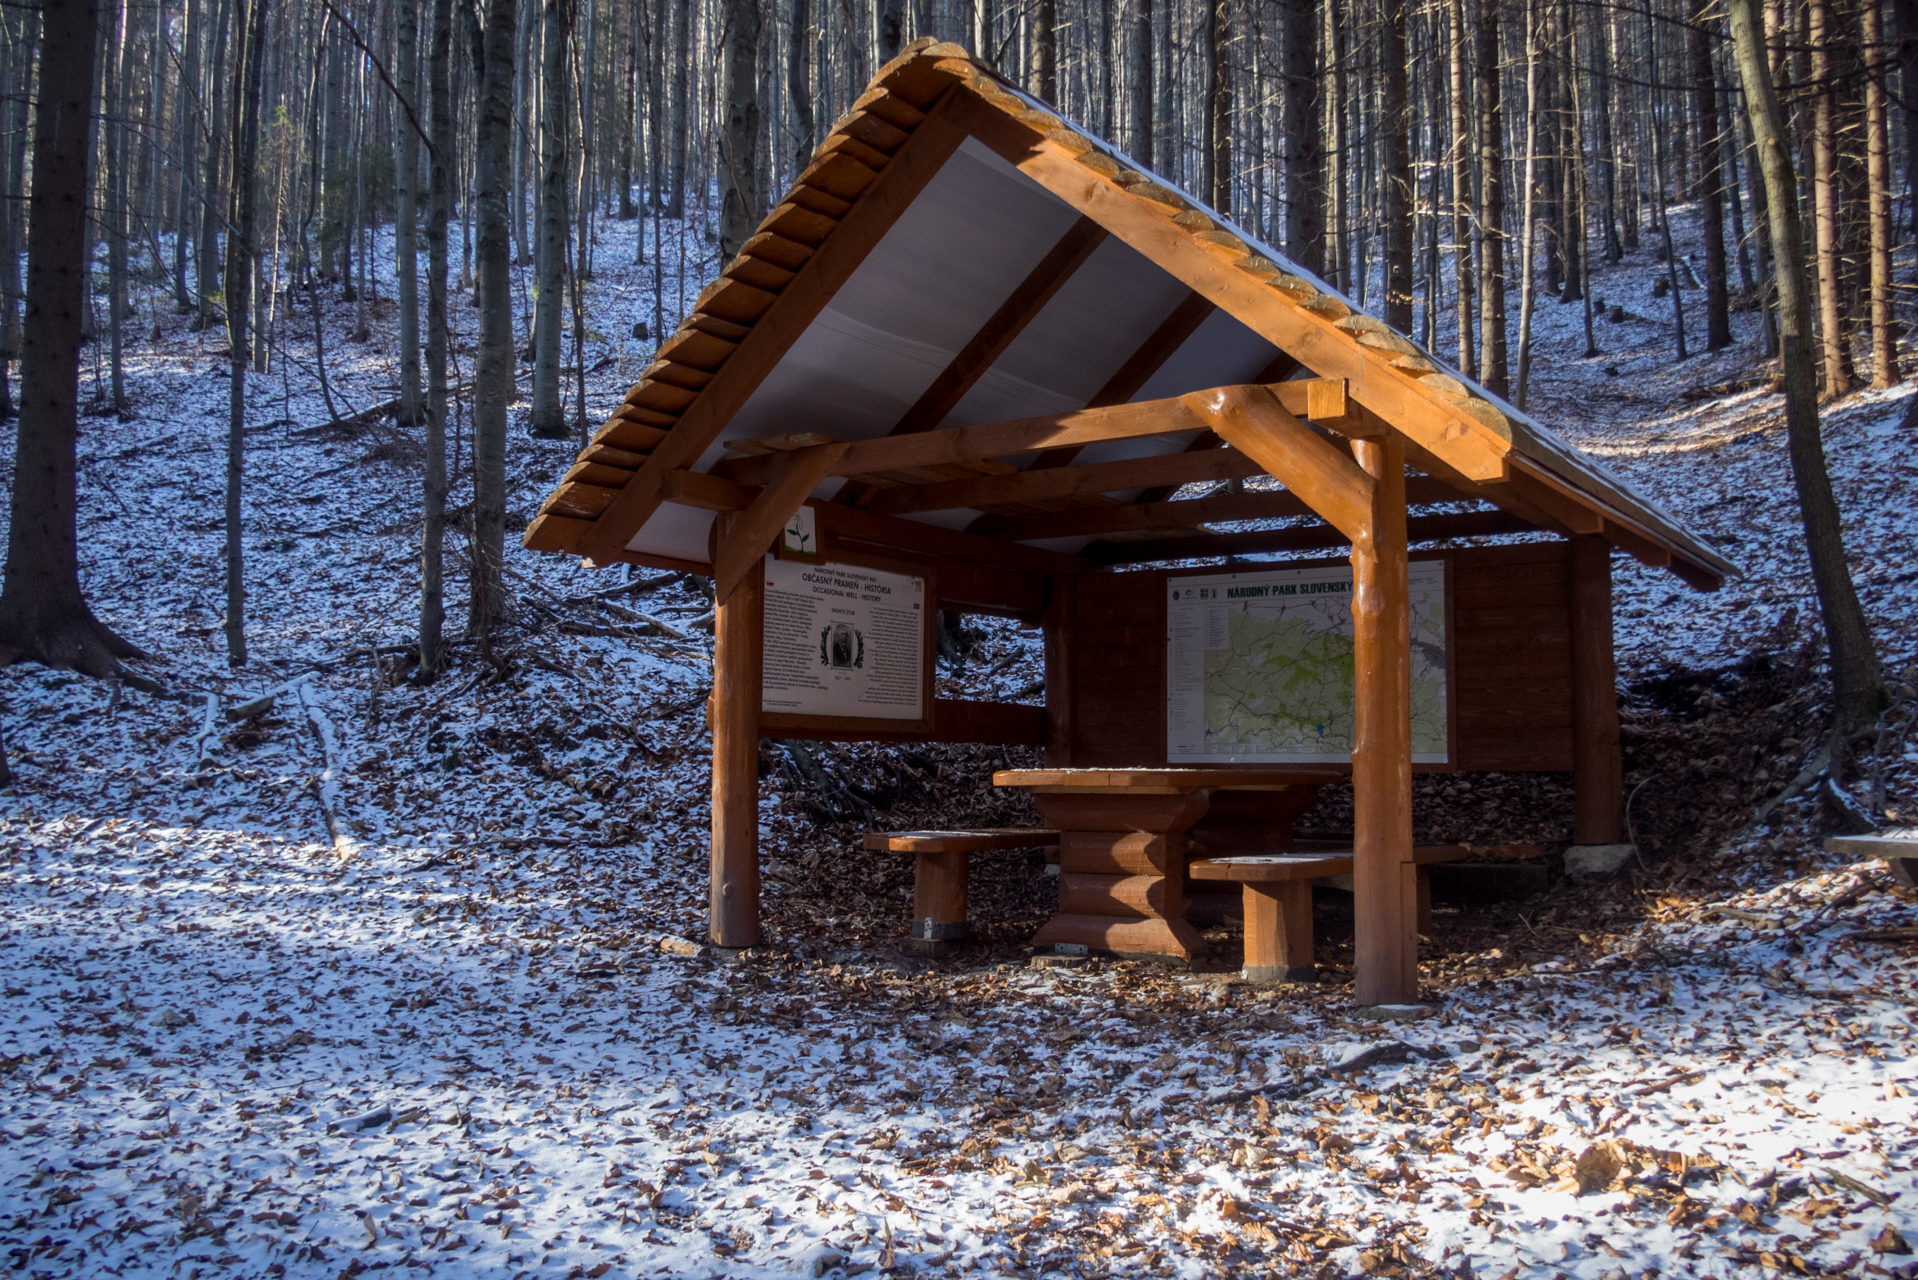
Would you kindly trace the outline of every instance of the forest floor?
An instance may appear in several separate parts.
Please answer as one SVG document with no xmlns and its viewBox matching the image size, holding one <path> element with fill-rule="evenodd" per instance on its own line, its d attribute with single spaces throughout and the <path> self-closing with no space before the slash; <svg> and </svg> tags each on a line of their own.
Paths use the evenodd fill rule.
<svg viewBox="0 0 1918 1280">
<path fill-rule="evenodd" d="M 676 576 L 585 572 L 566 559 L 509 550 L 515 617 L 487 664 L 465 646 L 437 684 L 399 680 L 417 606 L 418 440 L 391 425 L 327 426 L 303 304 L 274 375 L 251 381 L 247 550 L 253 663 L 230 672 L 220 630 L 225 339 L 158 308 L 159 337 L 130 343 L 131 418 L 83 421 L 81 535 L 86 589 L 102 619 L 147 649 L 171 698 L 29 666 L 0 671 L 12 787 L 0 794 L 0 1254 L 34 1276 L 543 1276 L 855 1274 L 876 1269 L 979 1275 L 1235 1274 L 1557 1276 L 1918 1275 L 1918 1075 L 1910 1029 L 1918 975 L 1917 894 L 1819 847 L 1847 805 L 1910 826 L 1918 809 L 1918 624 L 1908 389 L 1851 396 L 1826 416 L 1827 443 L 1859 584 L 1899 701 L 1843 790 L 1816 789 L 1749 823 L 1818 746 L 1824 686 L 1778 397 L 1764 387 L 1749 312 L 1730 351 L 1676 362 L 1649 245 L 1593 282 L 1631 318 L 1596 325 L 1602 356 L 1583 359 L 1582 307 L 1543 300 L 1532 411 L 1707 535 L 1746 572 L 1707 597 L 1627 561 L 1617 575 L 1619 657 L 1638 860 L 1607 882 L 1563 883 L 1524 903 L 1442 905 L 1423 969 L 1436 1014 L 1391 1027 L 1353 1015 L 1348 910 L 1322 905 L 1322 986 L 1244 986 L 1228 933 L 1211 968 L 1186 974 L 1102 960 L 1072 972 L 1028 969 L 1019 942 L 1047 909 L 1052 882 L 1023 857 L 975 872 L 981 940 L 957 960 L 929 965 L 896 951 L 910 869 L 854 847 L 859 825 L 1005 821 L 1019 806 L 982 783 L 1000 748 L 768 748 L 764 814 L 769 945 L 735 961 L 703 953 L 710 640 L 691 625 L 710 605 Z M 606 224 L 590 298 L 589 386 L 595 423 L 649 357 L 656 269 L 631 267 L 632 225 Z M 1568 797 L 1548 776 L 1512 775 L 1423 781 L 1421 830 L 1488 843 L 1565 841 Z M 941 681 L 971 696 L 1037 699 L 1036 636 L 991 623 Z M 350 341 L 351 304 L 326 306 L 331 373 L 345 413 L 393 395 L 387 347 Z M 509 527 L 521 528 L 574 450 L 514 432 Z M 451 613 L 463 614 L 463 537 L 448 545 Z M 667 315 L 703 276 L 673 269 Z M 453 316 L 468 353 L 476 313 Z"/>
</svg>

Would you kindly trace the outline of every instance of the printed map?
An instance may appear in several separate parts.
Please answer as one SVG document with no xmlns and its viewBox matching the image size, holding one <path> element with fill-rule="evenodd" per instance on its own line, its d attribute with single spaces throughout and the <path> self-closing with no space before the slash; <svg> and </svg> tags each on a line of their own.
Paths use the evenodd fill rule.
<svg viewBox="0 0 1918 1280">
<path fill-rule="evenodd" d="M 1325 568 L 1168 581 L 1168 749 L 1173 761 L 1328 762 L 1349 759 L 1354 739 L 1353 634 L 1350 569 Z M 1412 738 L 1415 760 L 1444 762 L 1448 748 L 1443 561 L 1420 561 L 1411 565 L 1410 580 L 1413 613 Z"/>
</svg>

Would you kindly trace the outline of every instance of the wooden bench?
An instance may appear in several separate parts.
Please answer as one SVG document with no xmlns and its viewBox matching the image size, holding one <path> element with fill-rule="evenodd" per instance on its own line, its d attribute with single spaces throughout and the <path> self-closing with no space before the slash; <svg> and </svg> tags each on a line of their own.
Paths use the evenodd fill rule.
<svg viewBox="0 0 1918 1280">
<path fill-rule="evenodd" d="M 1188 866 L 1188 876 L 1195 880 L 1237 881 L 1242 885 L 1245 959 L 1242 975 L 1249 982 L 1316 981 L 1313 938 L 1311 886 L 1315 879 L 1352 876 L 1355 862 L 1351 848 L 1330 842 L 1302 842 L 1298 851 L 1284 854 L 1196 860 Z M 1418 932 L 1430 935 L 1429 866 L 1462 859 L 1468 851 L 1461 845 L 1415 847 L 1413 860 L 1418 906 Z"/>
<path fill-rule="evenodd" d="M 1823 847 L 1828 852 L 1864 859 L 1883 859 L 1898 882 L 1908 887 L 1918 887 L 1918 832 L 1907 830 L 1896 834 L 1877 833 L 1868 835 L 1838 836 L 1827 839 Z"/>
<path fill-rule="evenodd" d="M 956 942 L 967 936 L 967 896 L 970 855 L 974 853 L 1058 846 L 1060 836 L 1057 830 L 1038 828 L 865 833 L 862 846 L 869 850 L 914 854 L 915 860 L 913 921 L 907 942 L 915 949 L 933 957 L 949 954 Z"/>
</svg>

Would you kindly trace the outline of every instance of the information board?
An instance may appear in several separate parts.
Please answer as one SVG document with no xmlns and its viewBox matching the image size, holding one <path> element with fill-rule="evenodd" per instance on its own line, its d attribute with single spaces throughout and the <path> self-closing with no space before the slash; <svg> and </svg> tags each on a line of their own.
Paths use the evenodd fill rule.
<svg viewBox="0 0 1918 1280">
<path fill-rule="evenodd" d="M 1355 734 L 1352 575 L 1350 566 L 1167 578 L 1167 758 L 1169 763 L 1333 763 L 1350 761 Z M 1445 561 L 1419 559 L 1408 566 L 1412 621 L 1412 760 L 1441 765 L 1449 761 Z"/>
<path fill-rule="evenodd" d="M 764 649 L 762 712 L 920 722 L 928 717 L 926 678 L 927 583 L 925 578 L 847 564 L 778 559 L 769 555 L 765 560 Z"/>
</svg>

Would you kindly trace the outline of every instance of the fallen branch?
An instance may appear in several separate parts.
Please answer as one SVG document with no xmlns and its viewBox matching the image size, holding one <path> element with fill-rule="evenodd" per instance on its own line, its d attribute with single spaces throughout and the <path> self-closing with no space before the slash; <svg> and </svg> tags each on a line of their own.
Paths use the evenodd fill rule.
<svg viewBox="0 0 1918 1280">
<path fill-rule="evenodd" d="M 1629 1096 L 1649 1096 L 1701 1078 L 1709 1073 L 1709 1069 L 1699 1069 L 1679 1074 L 1664 1080 L 1641 1085 L 1626 1091 Z"/>
<path fill-rule="evenodd" d="M 308 697 L 306 683 L 299 683 L 294 689 L 321 748 L 322 758 L 322 771 L 309 781 L 309 787 L 321 811 L 322 818 L 335 852 L 344 858 L 352 856 L 358 851 L 339 814 L 338 785 L 336 763 L 337 733 L 333 724 L 316 702 Z"/>
</svg>

